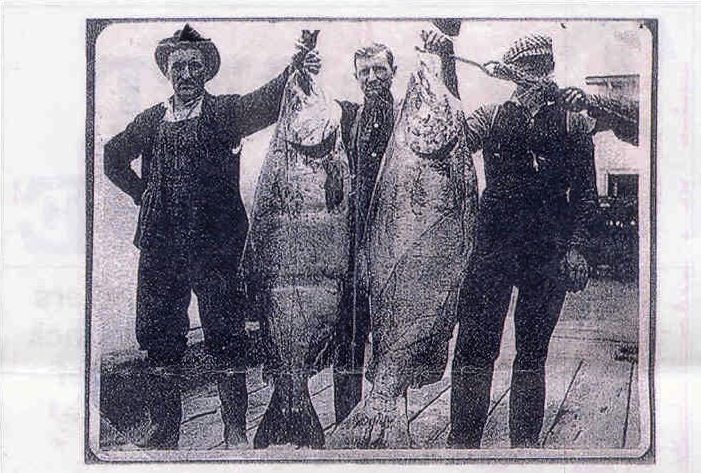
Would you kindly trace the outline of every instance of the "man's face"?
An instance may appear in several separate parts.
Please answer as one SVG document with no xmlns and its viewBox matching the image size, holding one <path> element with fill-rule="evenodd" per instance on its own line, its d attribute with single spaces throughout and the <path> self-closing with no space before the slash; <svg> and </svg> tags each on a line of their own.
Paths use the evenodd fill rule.
<svg viewBox="0 0 701 473">
<path fill-rule="evenodd" d="M 362 91 L 367 98 L 372 98 L 385 95 L 390 91 L 394 75 L 397 67 L 390 65 L 386 52 L 384 51 L 370 57 L 360 57 L 356 59 L 355 68 L 355 76 L 359 83 Z"/>
<path fill-rule="evenodd" d="M 551 74 L 554 68 L 554 62 L 550 56 L 534 56 L 514 63 L 522 70 L 530 75 L 535 77 L 544 78 Z"/>
<path fill-rule="evenodd" d="M 168 58 L 168 73 L 175 93 L 182 101 L 187 102 L 201 95 L 204 90 L 206 71 L 202 54 L 200 50 L 194 49 L 179 49 L 170 54 Z"/>
</svg>

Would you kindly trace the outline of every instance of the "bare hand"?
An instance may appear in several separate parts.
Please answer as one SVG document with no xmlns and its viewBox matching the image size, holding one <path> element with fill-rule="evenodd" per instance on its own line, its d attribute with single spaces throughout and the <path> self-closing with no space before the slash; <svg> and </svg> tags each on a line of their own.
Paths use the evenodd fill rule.
<svg viewBox="0 0 701 473">
<path fill-rule="evenodd" d="M 569 287 L 568 289 L 574 292 L 578 292 L 584 289 L 587 284 L 589 276 L 589 266 L 586 260 L 578 250 L 571 248 L 566 254 L 561 264 L 561 268 L 564 275 L 567 278 Z"/>
<path fill-rule="evenodd" d="M 574 87 L 567 87 L 562 92 L 562 97 L 566 108 L 574 112 L 579 112 L 587 108 L 589 100 L 587 94 L 582 90 L 578 88 Z"/>
<path fill-rule="evenodd" d="M 438 31 L 430 31 L 422 30 L 421 34 L 421 38 L 424 43 L 424 51 L 431 53 L 436 54 L 442 58 L 447 58 L 452 52 L 452 40 Z"/>
</svg>

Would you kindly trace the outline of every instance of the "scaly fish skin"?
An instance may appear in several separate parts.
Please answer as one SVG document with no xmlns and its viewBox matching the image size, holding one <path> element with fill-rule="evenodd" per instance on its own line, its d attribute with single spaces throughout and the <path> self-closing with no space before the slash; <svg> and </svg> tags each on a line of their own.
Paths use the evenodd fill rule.
<svg viewBox="0 0 701 473">
<path fill-rule="evenodd" d="M 373 385 L 368 395 L 338 428 L 331 442 L 334 448 L 409 448 L 408 419 L 401 400 L 410 386 L 417 387 L 440 380 L 446 367 L 448 344 L 454 326 L 457 295 L 473 246 L 475 217 L 477 209 L 477 188 L 475 172 L 463 131 L 464 118 L 459 101 L 450 94 L 441 79 L 439 58 L 420 52 L 418 71 L 412 75 L 392 139 L 385 154 L 372 200 L 364 252 L 367 256 L 367 278 L 370 294 L 373 345 L 372 358 L 367 374 Z"/>
<path fill-rule="evenodd" d="M 310 398 L 307 383 L 309 377 L 330 362 L 330 345 L 337 319 L 341 300 L 341 283 L 348 269 L 350 233 L 348 213 L 348 190 L 350 185 L 347 158 L 340 139 L 340 117 L 316 90 L 314 82 L 309 80 L 310 94 L 301 92 L 298 72 L 290 77 L 283 97 L 279 120 L 257 185 L 251 226 L 245 259 L 250 293 L 257 309 L 264 317 L 274 356 L 268 363 L 267 371 L 271 372 L 274 385 L 273 397 L 254 439 L 255 448 L 264 448 L 271 444 L 288 443 L 319 448 L 324 444 L 323 432 Z"/>
</svg>

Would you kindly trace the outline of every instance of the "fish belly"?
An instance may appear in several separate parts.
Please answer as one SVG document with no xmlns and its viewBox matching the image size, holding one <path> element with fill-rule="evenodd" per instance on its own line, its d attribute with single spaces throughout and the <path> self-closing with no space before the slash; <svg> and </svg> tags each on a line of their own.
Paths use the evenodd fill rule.
<svg viewBox="0 0 701 473">
<path fill-rule="evenodd" d="M 367 375 L 374 381 L 374 388 L 389 397 L 401 395 L 408 386 L 419 386 L 440 380 L 445 369 L 448 345 L 455 322 L 457 295 L 472 251 L 477 200 L 476 177 L 463 134 L 450 131 L 449 117 L 433 116 L 415 107 L 416 99 L 409 93 L 396 127 L 392 143 L 385 156 L 380 179 L 376 187 L 369 225 L 368 255 L 373 339 L 373 355 Z M 423 113 L 426 118 L 416 127 L 417 113 Z M 433 112 L 438 116 L 441 110 L 433 106 Z"/>
<path fill-rule="evenodd" d="M 371 281 L 370 285 L 373 335 L 373 355 L 369 375 L 379 386 L 385 382 L 391 395 L 399 395 L 410 385 L 418 386 L 439 380 L 442 376 L 447 358 L 447 344 L 452 332 L 457 294 L 472 247 L 471 224 L 472 214 L 458 205 L 452 206 L 445 203 L 456 200 L 449 182 L 420 162 L 405 167 L 394 183 L 397 187 L 378 210 L 369 247 Z M 415 196 L 421 194 L 420 203 Z"/>
<path fill-rule="evenodd" d="M 347 158 L 340 139 L 333 140 L 333 134 L 340 136 L 337 125 L 323 118 L 323 109 L 318 117 L 307 110 L 304 121 L 300 120 L 299 105 L 288 90 L 283 101 L 280 118 L 261 172 L 254 199 L 254 207 L 244 260 L 249 290 L 255 310 L 265 321 L 276 355 L 277 369 L 291 373 L 306 369 L 310 376 L 318 367 L 328 351 L 339 310 L 341 295 L 341 284 L 348 270 L 350 233 L 348 211 L 349 176 Z M 305 147 L 322 141 L 332 145 L 323 155 L 305 153 Z M 328 194 L 330 176 L 334 178 L 333 187 L 342 190 L 340 199 L 330 206 Z M 303 130 L 304 126 L 318 127 L 320 122 L 330 131 L 331 135 Z"/>
</svg>

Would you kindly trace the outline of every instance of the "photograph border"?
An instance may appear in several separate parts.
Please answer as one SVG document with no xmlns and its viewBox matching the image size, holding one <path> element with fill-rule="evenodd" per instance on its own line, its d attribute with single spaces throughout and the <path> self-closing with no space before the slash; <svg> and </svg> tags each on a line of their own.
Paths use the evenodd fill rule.
<svg viewBox="0 0 701 473">
<path fill-rule="evenodd" d="M 243 17 L 153 17 L 87 18 L 85 39 L 86 67 L 85 172 L 85 252 L 85 316 L 84 401 L 84 460 L 86 464 L 147 463 L 259 463 L 344 463 L 369 464 L 373 463 L 452 464 L 484 463 L 603 464 L 654 464 L 656 460 L 656 412 L 655 379 L 657 299 L 657 156 L 659 53 L 658 19 L 633 17 L 459 17 L 466 21 L 589 21 L 594 22 L 637 21 L 651 32 L 652 47 L 650 135 L 650 190 L 649 307 L 648 394 L 650 403 L 649 444 L 643 454 L 633 457 L 614 455 L 624 449 L 611 449 L 612 457 L 592 457 L 582 454 L 582 450 L 562 450 L 559 456 L 530 455 L 517 458 L 490 456 L 487 450 L 477 450 L 467 455 L 462 451 L 437 449 L 425 450 L 362 450 L 334 451 L 336 458 L 296 452 L 278 452 L 265 458 L 257 451 L 239 453 L 239 458 L 213 458 L 218 452 L 174 452 L 188 458 L 182 459 L 159 458 L 152 452 L 93 452 L 90 445 L 90 426 L 92 279 L 93 259 L 95 148 L 95 67 L 97 38 L 107 26 L 120 23 L 192 22 L 221 22 L 242 21 L 275 23 L 289 21 L 338 21 L 351 22 L 374 21 L 414 21 L 431 20 L 431 16 L 399 17 L 365 17 L 311 16 Z M 127 454 L 132 458 L 116 458 Z M 412 452 L 411 456 L 404 456 L 404 452 Z M 527 451 L 536 454 L 539 450 Z"/>
</svg>

